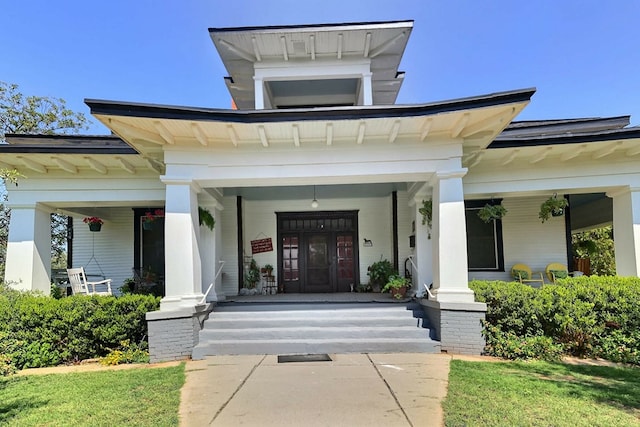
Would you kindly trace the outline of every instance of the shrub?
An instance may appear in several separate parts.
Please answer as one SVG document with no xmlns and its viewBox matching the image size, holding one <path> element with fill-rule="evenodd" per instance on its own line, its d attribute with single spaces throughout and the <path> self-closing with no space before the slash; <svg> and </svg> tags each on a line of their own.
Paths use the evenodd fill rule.
<svg viewBox="0 0 640 427">
<path fill-rule="evenodd" d="M 134 343 L 133 344 L 128 340 L 120 341 L 120 347 L 115 350 L 111 350 L 105 357 L 101 358 L 100 363 L 104 365 L 116 365 L 126 363 L 149 363 L 149 355 L 145 341 L 139 345 Z"/>
<path fill-rule="evenodd" d="M 159 298 L 145 295 L 129 295 L 117 298 L 98 296 L 75 296 L 59 299 L 42 296 L 31 293 L 0 289 L 0 334 L 4 334 L 3 344 L 0 350 L 17 368 L 50 366 L 61 363 L 73 363 L 84 359 L 105 356 L 111 349 L 118 348 L 121 341 L 129 340 L 135 343 L 146 342 L 147 330 L 145 316 L 146 312 L 159 309 Z"/>
<path fill-rule="evenodd" d="M 513 358 L 549 358 L 548 352 L 553 355 L 561 348 L 564 354 L 578 356 L 599 357 L 618 362 L 640 364 L 640 294 L 640 278 L 584 276 L 559 280 L 557 285 L 546 285 L 538 289 L 517 283 L 473 281 L 469 286 L 475 291 L 477 300 L 488 304 L 484 333 L 487 343 L 487 352 L 500 357 Z"/>
</svg>

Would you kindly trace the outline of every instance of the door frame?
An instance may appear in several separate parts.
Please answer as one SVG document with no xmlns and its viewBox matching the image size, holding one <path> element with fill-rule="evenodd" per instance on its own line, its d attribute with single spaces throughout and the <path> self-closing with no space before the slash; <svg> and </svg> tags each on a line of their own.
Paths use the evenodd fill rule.
<svg viewBox="0 0 640 427">
<path fill-rule="evenodd" d="M 351 234 L 353 238 L 353 282 L 354 288 L 358 286 L 360 277 L 359 270 L 358 210 L 341 210 L 339 211 L 317 211 L 287 212 L 276 212 L 277 220 L 277 249 L 278 275 L 277 280 L 280 289 L 290 293 L 305 292 L 307 275 L 306 256 L 306 250 L 307 236 L 312 234 L 325 233 L 334 236 L 341 234 Z M 283 268 L 283 236 L 298 236 L 298 256 L 299 280 L 297 285 L 288 286 L 284 281 Z M 347 292 L 351 290 L 338 287 L 338 275 L 337 262 L 332 260 L 330 271 L 334 285 L 333 292 Z M 330 253 L 335 254 L 336 248 L 332 246 Z"/>
</svg>

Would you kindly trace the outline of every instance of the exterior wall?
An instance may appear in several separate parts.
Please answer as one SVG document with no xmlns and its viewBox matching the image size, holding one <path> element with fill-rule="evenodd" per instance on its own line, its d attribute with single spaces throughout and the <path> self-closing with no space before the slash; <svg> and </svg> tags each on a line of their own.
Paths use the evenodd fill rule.
<svg viewBox="0 0 640 427">
<path fill-rule="evenodd" d="M 441 351 L 449 353 L 479 355 L 484 352 L 485 340 L 482 334 L 482 322 L 485 318 L 487 309 L 485 303 L 441 303 L 437 301 L 421 300 L 421 304 L 432 328 L 441 345 Z"/>
<path fill-rule="evenodd" d="M 84 266 L 85 270 L 88 275 L 100 274 L 104 273 L 105 278 L 112 278 L 112 289 L 117 295 L 125 279 L 132 277 L 134 240 L 133 229 L 133 210 L 129 208 L 105 208 L 106 214 L 101 216 L 105 222 L 100 232 L 90 232 L 87 225 L 82 222 L 83 216 L 73 216 L 73 267 Z M 92 252 L 94 253 L 95 259 L 91 260 Z"/>
<path fill-rule="evenodd" d="M 222 295 L 229 296 L 237 295 L 238 291 L 238 271 L 237 248 L 237 223 L 236 219 L 237 215 L 236 197 L 223 197 L 223 202 L 224 210 L 221 211 L 221 220 L 220 224 L 216 224 L 216 228 L 220 228 L 222 235 L 221 237 L 222 247 L 220 254 L 221 259 L 225 261 L 222 274 Z"/>
<path fill-rule="evenodd" d="M 391 196 L 374 198 L 328 199 L 324 199 L 318 194 L 319 210 L 358 210 L 359 233 L 360 277 L 361 284 L 368 282 L 367 267 L 374 262 L 385 258 L 391 260 L 393 255 L 392 246 L 391 215 Z M 274 250 L 270 252 L 255 254 L 254 258 L 260 267 L 268 263 L 273 265 L 277 275 L 277 235 L 276 212 L 297 211 L 311 211 L 310 204 L 311 197 L 307 200 L 284 200 L 260 201 L 244 200 L 243 209 L 244 217 L 244 250 L 246 256 L 251 256 L 250 240 L 269 237 L 273 240 Z M 236 295 L 238 290 L 232 289 L 237 282 L 228 283 L 235 278 L 230 271 L 230 276 L 225 276 L 225 292 L 233 291 L 232 295 Z M 225 243 L 225 259 L 231 256 L 235 257 L 235 253 L 231 254 L 230 249 L 232 245 L 231 236 L 223 237 Z M 229 205 L 225 200 L 224 221 L 232 221 L 228 215 Z M 373 247 L 363 247 L 364 237 L 373 242 Z M 225 230 L 232 228 L 225 223 Z M 229 271 L 225 264 L 225 272 Z"/>
<path fill-rule="evenodd" d="M 529 265 L 534 272 L 543 271 L 548 264 L 554 262 L 567 263 L 567 251 L 565 233 L 565 217 L 553 217 L 544 223 L 538 218 L 540 204 L 546 200 L 548 196 L 516 198 L 505 198 L 502 203 L 508 212 L 502 221 L 505 272 L 489 272 L 469 271 L 469 280 L 502 280 L 509 281 L 513 280 L 510 271 L 512 266 L 517 263 L 523 263 Z"/>
<path fill-rule="evenodd" d="M 408 237 L 415 233 L 412 230 L 412 224 L 415 220 L 415 216 L 413 214 L 414 210 L 413 206 L 409 206 L 409 197 L 407 191 L 397 191 L 397 211 L 398 223 L 397 227 L 398 239 L 398 261 L 399 273 L 404 276 L 405 272 L 404 268 L 406 259 L 414 254 L 414 249 L 410 248 Z M 407 266 L 408 270 L 411 271 L 411 267 L 408 263 Z"/>
</svg>

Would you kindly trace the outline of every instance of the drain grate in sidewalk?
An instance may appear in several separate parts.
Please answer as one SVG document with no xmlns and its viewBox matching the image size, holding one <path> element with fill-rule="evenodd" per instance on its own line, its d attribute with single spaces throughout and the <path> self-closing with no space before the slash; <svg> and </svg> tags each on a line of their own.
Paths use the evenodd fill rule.
<svg viewBox="0 0 640 427">
<path fill-rule="evenodd" d="M 299 355 L 278 355 L 278 363 L 306 362 L 313 362 L 332 361 L 331 357 L 327 354 L 303 354 Z"/>
</svg>

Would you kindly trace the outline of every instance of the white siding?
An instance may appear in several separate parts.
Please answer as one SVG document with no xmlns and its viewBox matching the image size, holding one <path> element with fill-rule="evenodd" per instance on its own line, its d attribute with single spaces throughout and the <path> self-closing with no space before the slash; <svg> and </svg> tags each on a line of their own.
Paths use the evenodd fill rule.
<svg viewBox="0 0 640 427">
<path fill-rule="evenodd" d="M 73 216 L 73 257 L 72 261 L 73 267 L 83 266 L 88 275 L 102 275 L 112 279 L 112 290 L 117 294 L 125 279 L 132 277 L 134 237 L 133 232 L 133 210 L 129 208 L 110 208 L 108 219 L 103 218 L 105 221 L 100 232 L 90 232 L 87 224 L 82 222 L 83 216 Z M 90 277 L 89 280 L 96 279 Z"/>
<path fill-rule="evenodd" d="M 397 193 L 398 215 L 398 250 L 399 274 L 404 275 L 405 260 L 411 255 L 413 255 L 413 250 L 409 245 L 409 236 L 415 233 L 412 230 L 412 224 L 415 219 L 412 213 L 415 210 L 409 206 L 409 202 L 408 193 L 405 191 L 400 191 Z M 411 270 L 410 265 L 407 269 Z"/>
<path fill-rule="evenodd" d="M 565 233 L 565 217 L 553 217 L 544 223 L 538 218 L 539 207 L 547 197 L 528 197 L 526 198 L 508 198 L 503 200 L 502 204 L 509 211 L 502 221 L 504 249 L 505 272 L 469 272 L 469 279 L 507 280 L 512 281 L 510 270 L 515 263 L 523 263 L 529 265 L 534 272 L 543 271 L 548 263 L 557 262 L 567 264 L 567 253 Z"/>
</svg>

